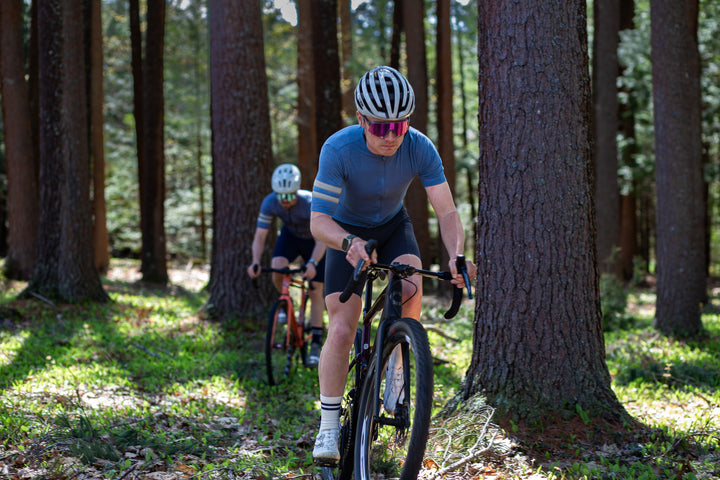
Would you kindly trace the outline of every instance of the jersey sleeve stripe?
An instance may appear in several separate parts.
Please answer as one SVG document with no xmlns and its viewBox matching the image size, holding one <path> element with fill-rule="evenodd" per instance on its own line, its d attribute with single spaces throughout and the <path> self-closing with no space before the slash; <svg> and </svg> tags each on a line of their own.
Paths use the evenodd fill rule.
<svg viewBox="0 0 720 480">
<path fill-rule="evenodd" d="M 330 195 L 314 190 L 313 193 L 313 198 L 315 199 L 328 201 L 337 204 L 339 203 L 339 197 L 334 196 Z"/>
<path fill-rule="evenodd" d="M 338 197 L 342 190 L 340 187 L 337 187 L 326 183 L 316 179 L 313 186 L 314 190 L 316 189 L 325 190 L 331 193 L 337 194 L 338 195 Z"/>
<path fill-rule="evenodd" d="M 264 214 L 260 213 L 257 220 L 257 226 L 264 229 L 269 229 L 270 226 L 272 221 L 272 217 Z"/>
</svg>

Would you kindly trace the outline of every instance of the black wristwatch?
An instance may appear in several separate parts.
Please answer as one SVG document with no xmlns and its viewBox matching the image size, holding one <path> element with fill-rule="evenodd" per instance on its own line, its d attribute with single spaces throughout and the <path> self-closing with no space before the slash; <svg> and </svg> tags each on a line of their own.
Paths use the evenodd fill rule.
<svg viewBox="0 0 720 480">
<path fill-rule="evenodd" d="M 346 236 L 343 240 L 342 245 L 342 250 L 343 252 L 347 252 L 351 246 L 352 242 L 353 239 L 357 237 L 358 236 L 354 235 L 351 234 Z"/>
</svg>

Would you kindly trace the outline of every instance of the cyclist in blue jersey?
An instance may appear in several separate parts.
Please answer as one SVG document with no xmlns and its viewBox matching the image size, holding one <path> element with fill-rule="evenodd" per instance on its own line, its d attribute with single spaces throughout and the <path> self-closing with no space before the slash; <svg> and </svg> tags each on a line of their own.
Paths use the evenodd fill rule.
<svg viewBox="0 0 720 480">
<path fill-rule="evenodd" d="M 339 461 L 339 412 L 346 381 L 348 360 L 362 308 L 359 290 L 344 304 L 339 302 L 339 296 L 359 261 L 390 263 L 396 261 L 422 268 L 419 251 L 410 219 L 403 206 L 403 199 L 412 180 L 419 176 L 437 217 L 442 239 L 450 257 L 449 268 L 455 285 L 463 288 L 464 282 L 455 265 L 456 256 L 464 254 L 464 231 L 436 148 L 424 134 L 408 125 L 415 106 L 414 93 L 407 79 L 395 69 L 380 65 L 366 73 L 357 84 L 355 91 L 358 125 L 348 126 L 329 137 L 321 149 L 318 174 L 314 182 L 311 221 L 313 235 L 328 246 L 326 257 L 325 297 L 329 318 L 327 337 L 321 355 L 318 369 L 320 388 L 321 422 L 313 453 L 316 463 L 327 464 Z M 392 415 L 398 401 L 402 402 L 402 362 L 399 354 L 388 363 L 386 388 L 383 399 L 383 408 Z M 403 317 L 420 318 L 423 280 L 416 276 L 403 281 Z M 364 247 L 370 238 L 379 241 L 378 252 L 369 257 Z M 472 279 L 475 275 L 475 265 L 468 260 L 468 273 Z"/>
<path fill-rule="evenodd" d="M 274 248 L 271 264 L 273 268 L 281 269 L 286 267 L 297 258 L 301 257 L 305 263 L 305 278 L 310 280 L 313 288 L 308 291 L 311 302 L 310 313 L 310 321 L 312 332 L 312 339 L 307 364 L 311 366 L 317 366 L 322 345 L 324 302 L 323 288 L 325 265 L 325 244 L 314 239 L 310 230 L 310 219 L 312 195 L 310 191 L 300 189 L 300 171 L 294 164 L 282 164 L 275 169 L 271 180 L 273 192 L 264 198 L 261 205 L 252 246 L 252 263 L 247 269 L 248 276 L 255 278 L 260 274 L 259 263 L 273 218 L 281 218 L 283 225 Z M 273 283 L 279 292 L 282 288 L 282 274 L 273 273 Z"/>
</svg>

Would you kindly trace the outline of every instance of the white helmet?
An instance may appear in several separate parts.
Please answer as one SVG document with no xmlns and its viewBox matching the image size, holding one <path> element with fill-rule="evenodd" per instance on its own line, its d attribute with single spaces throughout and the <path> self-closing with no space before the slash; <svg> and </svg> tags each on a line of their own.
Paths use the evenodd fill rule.
<svg viewBox="0 0 720 480">
<path fill-rule="evenodd" d="M 377 66 L 362 76 L 356 87 L 354 96 L 357 110 L 363 115 L 386 120 L 405 120 L 413 113 L 415 106 L 415 99 L 413 90 L 407 79 L 399 72 L 393 68 L 386 66 Z"/>
<path fill-rule="evenodd" d="M 295 193 L 300 187 L 301 176 L 300 171 L 294 164 L 282 164 L 275 169 L 272 176 L 272 188 L 275 193 Z"/>
</svg>

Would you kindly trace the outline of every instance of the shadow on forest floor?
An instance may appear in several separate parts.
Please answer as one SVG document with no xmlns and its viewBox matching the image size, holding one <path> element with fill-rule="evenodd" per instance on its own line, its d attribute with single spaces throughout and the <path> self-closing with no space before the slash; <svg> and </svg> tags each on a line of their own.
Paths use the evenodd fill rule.
<svg viewBox="0 0 720 480">
<path fill-rule="evenodd" d="M 264 327 L 245 324 L 220 326 L 204 320 L 196 313 L 206 294 L 200 292 L 209 279 L 207 267 L 183 266 L 170 269 L 171 287 L 159 290 L 142 284 L 136 262 L 116 260 L 104 281 L 109 293 L 127 298 L 107 310 L 12 301 L 3 305 L 3 312 L 20 311 L 22 316 L 0 320 L 0 452 L 0 478 L 83 479 L 108 478 L 174 480 L 194 478 L 233 478 L 247 480 L 275 478 L 320 478 L 309 457 L 317 423 L 317 381 L 314 371 L 302 372 L 295 389 L 281 391 L 265 386 L 260 352 Z M 422 478 L 463 479 L 701 479 L 720 478 L 720 393 L 720 327 L 717 282 L 703 320 L 709 335 L 699 342 L 664 339 L 649 327 L 648 312 L 652 310 L 652 289 L 644 289 L 627 311 L 639 318 L 631 329 L 606 335 L 607 362 L 613 378 L 613 387 L 629 414 L 645 425 L 631 431 L 613 423 L 593 424 L 579 416 L 567 422 L 532 428 L 493 418 L 492 409 L 477 398 L 464 404 L 447 417 L 435 416 Z M 433 337 L 433 356 L 446 356 L 458 349 L 457 340 L 473 336 L 465 329 L 447 337 Z M 464 372 L 450 372 L 455 361 L 445 361 L 437 371 L 454 383 Z"/>
</svg>

